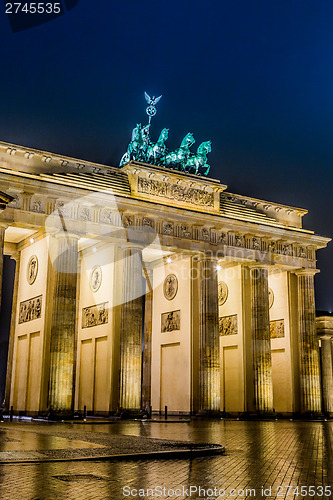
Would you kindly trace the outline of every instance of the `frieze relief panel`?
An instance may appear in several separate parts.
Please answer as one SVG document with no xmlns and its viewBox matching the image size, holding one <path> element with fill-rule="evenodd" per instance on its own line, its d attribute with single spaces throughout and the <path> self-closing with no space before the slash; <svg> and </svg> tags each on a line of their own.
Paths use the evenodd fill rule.
<svg viewBox="0 0 333 500">
<path fill-rule="evenodd" d="M 82 328 L 88 328 L 108 323 L 108 302 L 104 302 L 99 304 L 87 307 L 82 309 Z"/>
<path fill-rule="evenodd" d="M 285 337 L 284 326 L 284 320 L 282 319 L 280 320 L 278 320 L 270 321 L 270 338 L 273 339 L 281 338 Z"/>
<path fill-rule="evenodd" d="M 42 304 L 42 295 L 30 299 L 20 303 L 19 316 L 19 324 L 25 323 L 33 320 L 41 318 Z"/>
<path fill-rule="evenodd" d="M 234 335 L 238 334 L 238 330 L 237 313 L 236 315 L 232 315 L 221 317 L 219 319 L 219 330 L 220 336 L 227 336 Z"/>
<path fill-rule="evenodd" d="M 173 311 L 161 314 L 161 332 L 163 333 L 180 330 L 180 310 L 175 310 L 177 311 Z"/>
<path fill-rule="evenodd" d="M 158 197 L 166 198 L 172 200 L 201 206 L 214 207 L 214 194 L 199 189 L 187 187 L 156 180 L 139 177 L 138 180 L 138 192 Z"/>
</svg>

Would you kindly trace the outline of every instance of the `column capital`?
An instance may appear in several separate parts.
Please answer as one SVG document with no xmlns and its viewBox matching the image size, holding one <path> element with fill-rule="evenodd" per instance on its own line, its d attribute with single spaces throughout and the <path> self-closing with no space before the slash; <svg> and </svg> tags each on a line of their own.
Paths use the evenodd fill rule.
<svg viewBox="0 0 333 500">
<path fill-rule="evenodd" d="M 296 274 L 294 275 L 299 276 L 313 276 L 319 273 L 321 271 L 318 269 L 302 268 L 293 272 Z"/>
</svg>

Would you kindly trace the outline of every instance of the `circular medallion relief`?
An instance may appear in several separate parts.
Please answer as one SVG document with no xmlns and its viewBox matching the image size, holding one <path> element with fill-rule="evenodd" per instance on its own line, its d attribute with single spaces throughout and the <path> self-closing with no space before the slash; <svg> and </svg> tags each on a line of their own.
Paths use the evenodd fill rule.
<svg viewBox="0 0 333 500">
<path fill-rule="evenodd" d="M 269 307 L 270 309 L 273 305 L 274 301 L 274 294 L 272 289 L 270 288 L 268 289 L 269 295 Z"/>
<path fill-rule="evenodd" d="M 218 299 L 219 305 L 223 305 L 226 301 L 228 297 L 228 287 L 226 283 L 222 281 L 218 283 Z"/>
<path fill-rule="evenodd" d="M 35 282 L 38 272 L 38 259 L 36 255 L 32 255 L 34 256 L 31 256 L 28 262 L 26 273 L 27 280 L 30 285 L 31 285 Z"/>
<path fill-rule="evenodd" d="M 171 300 L 174 299 L 177 293 L 178 289 L 178 280 L 175 274 L 169 274 L 165 279 L 164 281 L 163 288 L 164 295 L 167 300 Z"/>
<path fill-rule="evenodd" d="M 98 265 L 97 265 L 93 267 L 91 271 L 90 276 L 89 284 L 92 291 L 95 292 L 100 288 L 102 281 L 102 271 L 100 266 Z"/>
</svg>

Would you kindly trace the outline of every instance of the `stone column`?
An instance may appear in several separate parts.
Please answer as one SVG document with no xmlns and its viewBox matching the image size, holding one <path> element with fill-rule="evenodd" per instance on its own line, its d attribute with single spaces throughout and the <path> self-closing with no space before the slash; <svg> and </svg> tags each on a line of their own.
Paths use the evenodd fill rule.
<svg viewBox="0 0 333 500">
<path fill-rule="evenodd" d="M 10 398 L 12 378 L 13 362 L 14 345 L 16 325 L 17 323 L 17 307 L 18 289 L 20 273 L 20 261 L 21 253 L 12 254 L 11 259 L 16 260 L 15 271 L 14 287 L 13 294 L 12 309 L 10 330 L 8 351 L 7 366 L 6 382 L 5 391 L 5 401 L 4 408 L 5 412 L 9 412 L 10 402 Z"/>
<path fill-rule="evenodd" d="M 132 245 L 126 247 L 124 251 L 124 263 L 122 289 L 122 297 L 120 327 L 120 376 L 119 399 L 119 411 L 137 411 L 141 409 L 141 384 L 142 362 L 142 343 L 143 321 L 143 297 L 142 260 L 142 249 L 136 246 Z"/>
<path fill-rule="evenodd" d="M 333 417 L 333 378 L 332 355 L 332 338 L 321 338 L 321 357 L 322 379 L 323 397 L 324 411 Z"/>
<path fill-rule="evenodd" d="M 218 282 L 217 259 L 205 256 L 199 263 L 199 277 L 200 281 L 199 304 L 199 409 L 199 414 L 213 414 L 220 411 L 220 349 L 219 326 L 218 291 Z"/>
<path fill-rule="evenodd" d="M 300 380 L 301 402 L 301 413 L 321 413 L 321 391 L 320 380 L 319 357 L 319 347 L 316 333 L 315 312 L 314 281 L 314 276 L 317 270 L 302 270 L 296 273 L 298 277 L 298 310 L 300 361 Z"/>
<path fill-rule="evenodd" d="M 1 307 L 1 303 L 2 285 L 3 265 L 3 257 L 4 243 L 5 231 L 8 226 L 2 223 L 0 223 L 0 309 Z"/>
<path fill-rule="evenodd" d="M 75 343 L 76 339 L 75 328 L 77 293 L 78 247 L 78 242 L 79 236 L 71 233 L 61 233 L 56 235 L 57 245 L 57 256 L 53 264 L 56 273 L 51 326 L 50 351 L 50 367 L 48 401 L 48 406 L 51 411 L 66 413 L 71 413 L 73 410 L 73 376 Z"/>
<path fill-rule="evenodd" d="M 142 394 L 142 407 L 149 409 L 151 402 L 151 368 L 152 346 L 152 297 L 153 299 L 152 282 L 153 274 L 151 270 L 146 270 L 145 274 L 147 283 L 146 286 L 144 319 L 144 337 L 143 360 Z"/>
<path fill-rule="evenodd" d="M 250 269 L 251 283 L 252 338 L 253 354 L 254 386 L 254 409 L 258 412 L 273 412 L 273 396 L 272 373 L 271 348 L 269 314 L 268 272 L 267 267 L 261 266 L 257 266 Z"/>
</svg>

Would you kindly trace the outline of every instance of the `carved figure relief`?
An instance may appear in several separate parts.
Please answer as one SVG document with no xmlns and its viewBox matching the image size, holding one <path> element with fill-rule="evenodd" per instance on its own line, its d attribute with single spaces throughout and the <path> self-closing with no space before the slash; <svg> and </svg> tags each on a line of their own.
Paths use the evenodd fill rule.
<svg viewBox="0 0 333 500">
<path fill-rule="evenodd" d="M 269 307 L 270 309 L 273 305 L 274 301 L 274 293 L 272 289 L 270 288 L 268 289 L 269 297 Z"/>
<path fill-rule="evenodd" d="M 94 266 L 92 270 L 91 269 L 89 284 L 92 291 L 95 292 L 100 288 L 102 281 L 102 271 L 100 265 L 95 265 L 97 266 Z"/>
<path fill-rule="evenodd" d="M 203 228 L 202 231 L 202 240 L 205 241 L 210 241 L 210 234 L 209 229 L 205 228 Z"/>
<path fill-rule="evenodd" d="M 166 198 L 178 201 L 189 203 L 194 205 L 198 205 L 212 207 L 214 206 L 214 195 L 203 190 L 185 187 L 174 184 L 159 181 L 140 177 L 138 179 L 138 192 Z"/>
<path fill-rule="evenodd" d="M 222 281 L 221 280 L 218 284 L 218 301 L 220 306 L 224 304 L 227 300 L 228 296 L 228 287 L 226 283 Z"/>
<path fill-rule="evenodd" d="M 192 236 L 192 227 L 184 224 L 183 223 L 180 227 L 180 237 L 189 238 L 193 237 Z"/>
<path fill-rule="evenodd" d="M 83 220 L 84 221 L 89 221 L 90 219 L 90 212 L 89 208 L 85 207 L 81 207 L 79 213 L 79 219 Z"/>
<path fill-rule="evenodd" d="M 19 316 L 19 324 L 25 323 L 33 320 L 41 318 L 42 302 L 42 295 L 41 295 L 34 298 L 24 301 L 20 303 Z"/>
<path fill-rule="evenodd" d="M 108 302 L 104 302 L 99 304 L 88 307 L 82 309 L 82 328 L 87 328 L 96 326 L 108 323 Z"/>
<path fill-rule="evenodd" d="M 163 222 L 162 230 L 163 234 L 168 235 L 173 235 L 174 233 L 174 224 L 170 222 Z"/>
<path fill-rule="evenodd" d="M 122 220 L 124 228 L 125 227 L 133 226 L 134 221 L 132 216 L 128 215 L 124 215 Z"/>
<path fill-rule="evenodd" d="M 38 201 L 34 201 L 32 205 L 32 211 L 37 213 L 41 213 L 42 211 L 42 203 L 39 199 Z"/>
<path fill-rule="evenodd" d="M 270 321 L 270 338 L 272 339 L 281 338 L 285 337 L 284 328 L 284 320 L 282 319 L 283 320 L 278 320 Z"/>
<path fill-rule="evenodd" d="M 244 237 L 241 235 L 235 235 L 235 246 L 238 247 L 244 247 Z"/>
<path fill-rule="evenodd" d="M 283 255 L 287 255 L 288 256 L 292 254 L 292 246 L 289 244 L 284 244 L 283 247 L 282 251 Z"/>
<path fill-rule="evenodd" d="M 31 285 L 35 282 L 38 272 L 38 259 L 36 255 L 32 255 L 34 256 L 31 256 L 28 262 L 26 273 L 27 280 L 30 285 Z"/>
<path fill-rule="evenodd" d="M 154 228 L 154 221 L 152 219 L 145 217 L 144 216 L 142 223 L 142 225 L 146 228 L 144 229 L 149 229 L 153 230 Z"/>
<path fill-rule="evenodd" d="M 219 235 L 218 239 L 218 243 L 225 244 L 227 244 L 227 234 L 223 232 Z"/>
<path fill-rule="evenodd" d="M 161 314 L 161 331 L 162 333 L 180 330 L 180 310 L 175 310 L 177 311 L 173 311 Z"/>
<path fill-rule="evenodd" d="M 253 237 L 252 242 L 252 248 L 255 250 L 260 250 L 261 247 L 260 240 L 259 238 Z"/>
<path fill-rule="evenodd" d="M 112 219 L 113 213 L 110 211 L 108 211 L 103 213 L 103 218 L 104 222 L 111 224 L 112 223 Z"/>
<path fill-rule="evenodd" d="M 229 315 L 231 316 L 220 317 L 219 320 L 219 330 L 220 336 L 225 336 L 234 335 L 238 334 L 238 328 L 237 315 Z"/>
<path fill-rule="evenodd" d="M 178 289 L 178 279 L 175 274 L 169 274 L 165 279 L 164 281 L 163 288 L 164 295 L 167 300 L 171 300 L 174 299 L 177 293 Z"/>
</svg>

